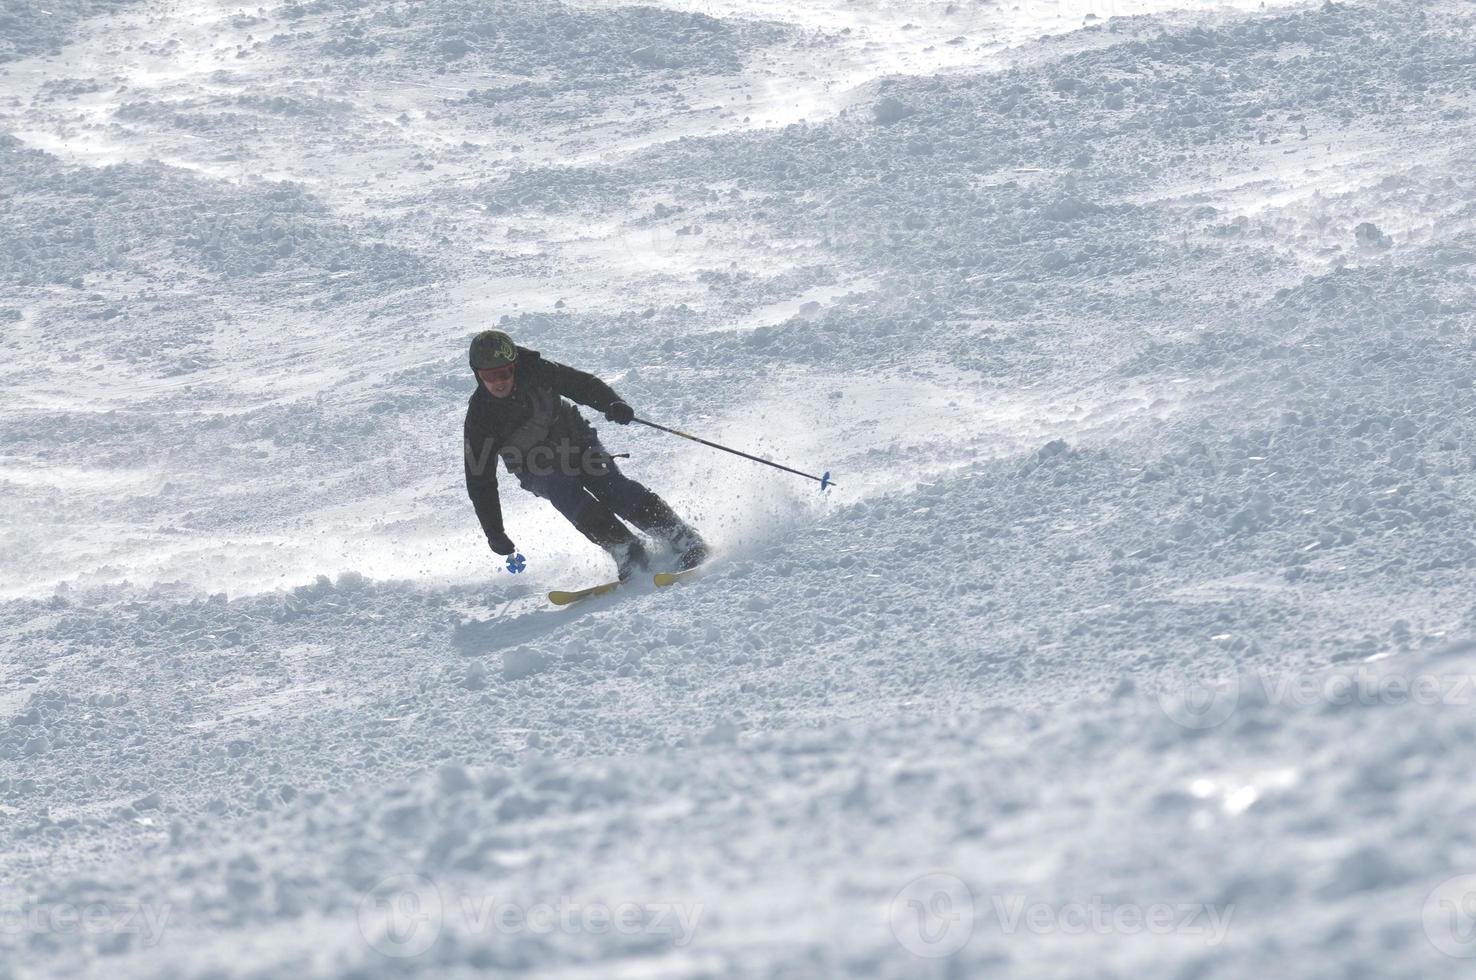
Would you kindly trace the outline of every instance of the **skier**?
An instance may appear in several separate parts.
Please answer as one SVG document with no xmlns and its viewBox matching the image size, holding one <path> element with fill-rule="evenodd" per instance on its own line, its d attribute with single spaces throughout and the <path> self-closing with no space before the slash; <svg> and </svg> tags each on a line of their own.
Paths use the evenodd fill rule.
<svg viewBox="0 0 1476 980">
<path fill-rule="evenodd" d="M 464 424 L 466 488 L 492 551 L 507 556 L 516 550 L 502 522 L 496 467 L 499 458 L 524 489 L 549 501 L 580 533 L 612 555 L 620 581 L 649 568 L 650 558 L 642 542 L 618 517 L 669 544 L 681 569 L 693 568 L 709 555 L 704 539 L 651 490 L 621 473 L 577 408 L 562 399 L 566 398 L 602 412 L 607 420 L 626 426 L 634 417 L 633 409 L 609 386 L 591 374 L 545 359 L 536 351 L 520 347 L 503 331 L 489 330 L 475 335 L 468 357 L 479 384 L 470 399 Z"/>
</svg>

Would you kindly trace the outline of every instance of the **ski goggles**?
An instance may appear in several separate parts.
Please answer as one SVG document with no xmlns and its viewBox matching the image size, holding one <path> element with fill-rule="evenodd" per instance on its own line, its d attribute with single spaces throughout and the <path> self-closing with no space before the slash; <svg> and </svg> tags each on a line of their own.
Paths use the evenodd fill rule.
<svg viewBox="0 0 1476 980">
<path fill-rule="evenodd" d="M 505 382 L 513 379 L 516 365 L 511 363 L 500 367 L 477 369 L 476 374 L 480 380 L 496 384 Z"/>
</svg>

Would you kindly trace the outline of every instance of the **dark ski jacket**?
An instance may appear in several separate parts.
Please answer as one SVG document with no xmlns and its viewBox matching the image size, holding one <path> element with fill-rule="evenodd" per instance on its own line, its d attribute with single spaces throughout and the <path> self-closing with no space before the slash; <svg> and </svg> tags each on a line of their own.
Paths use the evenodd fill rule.
<svg viewBox="0 0 1476 980">
<path fill-rule="evenodd" d="M 497 463 L 500 458 L 512 474 L 522 476 L 524 462 L 535 447 L 573 446 L 577 449 L 597 445 L 593 429 L 575 407 L 562 399 L 567 398 L 603 413 L 620 398 L 610 386 L 591 374 L 542 358 L 539 352 L 519 347 L 514 370 L 515 387 L 508 399 L 493 398 L 479 382 L 469 401 L 464 428 L 466 488 L 486 536 L 504 533 L 497 479 Z"/>
</svg>

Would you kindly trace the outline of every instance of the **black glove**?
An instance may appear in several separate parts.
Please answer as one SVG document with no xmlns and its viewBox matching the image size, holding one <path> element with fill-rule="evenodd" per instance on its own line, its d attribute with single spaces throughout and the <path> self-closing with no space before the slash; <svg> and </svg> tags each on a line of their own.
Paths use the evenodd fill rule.
<svg viewBox="0 0 1476 980">
<path fill-rule="evenodd" d="M 488 541 L 490 547 L 496 554 L 504 556 L 513 554 L 516 549 L 514 544 L 510 538 L 503 532 L 499 532 L 489 536 Z"/>
<path fill-rule="evenodd" d="M 622 401 L 616 400 L 609 405 L 605 413 L 605 419 L 623 425 L 629 424 L 634 419 L 634 412 L 630 405 Z"/>
</svg>

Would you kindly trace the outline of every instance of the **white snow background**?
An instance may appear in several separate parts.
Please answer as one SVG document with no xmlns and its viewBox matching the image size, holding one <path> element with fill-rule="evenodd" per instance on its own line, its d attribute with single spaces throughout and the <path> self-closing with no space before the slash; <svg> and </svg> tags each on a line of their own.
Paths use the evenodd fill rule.
<svg viewBox="0 0 1476 980">
<path fill-rule="evenodd" d="M 0 977 L 944 977 L 1457 977 L 1476 970 L 1476 283 L 1476 4 L 1466 0 L 1291 4 L 1162 0 L 673 0 L 662 7 L 544 0 L 336 0 L 241 6 L 207 0 L 5 0 L 0 18 Z M 645 416 L 837 479 L 833 491 L 650 430 L 599 423 L 606 443 L 707 533 L 720 552 L 702 578 L 556 609 L 543 593 L 603 581 L 610 564 L 549 509 L 504 480 L 507 522 L 529 565 L 513 576 L 486 549 L 461 483 L 469 336 L 499 323 L 527 345 L 606 378 Z"/>
</svg>

